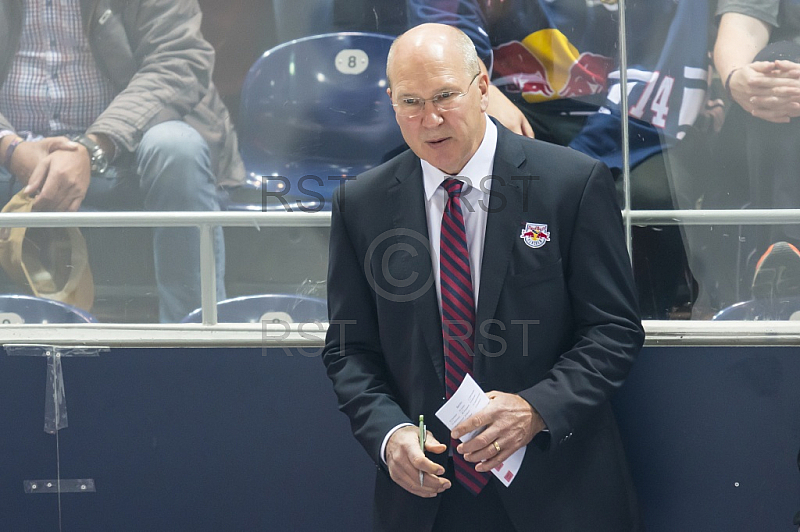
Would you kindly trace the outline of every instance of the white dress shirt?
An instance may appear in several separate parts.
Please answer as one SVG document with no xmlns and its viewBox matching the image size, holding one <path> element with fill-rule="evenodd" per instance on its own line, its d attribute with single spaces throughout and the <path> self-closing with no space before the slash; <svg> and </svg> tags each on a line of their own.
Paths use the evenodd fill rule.
<svg viewBox="0 0 800 532">
<path fill-rule="evenodd" d="M 483 253 L 494 160 L 497 144 L 497 127 L 486 115 L 486 128 L 483 140 L 475 153 L 457 176 L 447 175 L 424 160 L 421 161 L 426 202 L 426 212 L 433 271 L 437 296 L 441 313 L 441 293 L 439 256 L 442 219 L 448 196 L 441 184 L 445 178 L 456 178 L 465 182 L 461 197 L 461 205 L 465 226 L 475 304 L 477 308 L 480 281 L 481 261 Z M 391 435 L 399 429 L 412 424 L 402 423 L 391 429 L 383 439 L 380 454 L 386 464 L 385 449 Z"/>
</svg>

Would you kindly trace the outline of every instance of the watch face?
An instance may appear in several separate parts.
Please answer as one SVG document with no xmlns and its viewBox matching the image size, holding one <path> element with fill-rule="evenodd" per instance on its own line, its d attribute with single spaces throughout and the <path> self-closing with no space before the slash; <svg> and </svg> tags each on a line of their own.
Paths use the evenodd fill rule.
<svg viewBox="0 0 800 532">
<path fill-rule="evenodd" d="M 85 135 L 75 135 L 72 140 L 81 144 L 89 151 L 91 170 L 94 173 L 102 174 L 108 169 L 108 162 L 104 152 L 100 146 Z"/>
<path fill-rule="evenodd" d="M 102 150 L 99 150 L 100 153 L 95 157 L 93 157 L 92 166 L 92 171 L 97 173 L 102 174 L 107 170 L 108 164 L 106 158 L 102 152 Z"/>
</svg>

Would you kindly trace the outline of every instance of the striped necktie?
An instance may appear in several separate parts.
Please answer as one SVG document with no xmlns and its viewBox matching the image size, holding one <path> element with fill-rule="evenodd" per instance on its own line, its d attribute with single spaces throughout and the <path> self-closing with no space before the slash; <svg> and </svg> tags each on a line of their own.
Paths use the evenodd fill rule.
<svg viewBox="0 0 800 532">
<path fill-rule="evenodd" d="M 465 227 L 460 198 L 464 182 L 447 177 L 441 185 L 449 195 L 442 220 L 440 248 L 440 276 L 446 395 L 448 399 L 454 394 L 467 374 L 472 374 L 475 324 L 475 307 Z M 451 440 L 456 480 L 476 496 L 488 482 L 489 474 L 476 472 L 473 465 L 465 461 L 462 455 L 455 451 L 458 441 Z"/>
</svg>

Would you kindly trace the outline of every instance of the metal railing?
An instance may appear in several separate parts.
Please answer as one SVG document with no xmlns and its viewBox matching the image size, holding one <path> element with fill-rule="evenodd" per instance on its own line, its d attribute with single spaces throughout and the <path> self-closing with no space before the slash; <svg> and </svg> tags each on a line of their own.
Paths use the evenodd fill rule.
<svg viewBox="0 0 800 532">
<path fill-rule="evenodd" d="M 48 212 L 28 214 L 14 213 L 0 215 L 0 227 L 199 227 L 200 233 L 201 305 L 204 326 L 217 324 L 216 305 L 216 267 L 214 257 L 213 228 L 217 226 L 233 227 L 325 227 L 330 225 L 330 213 L 242 212 L 114 212 L 58 213 Z"/>
<path fill-rule="evenodd" d="M 329 227 L 330 213 L 278 212 L 185 212 L 163 213 L 137 212 L 92 212 L 88 213 L 41 213 L 0 215 L 0 227 L 199 227 L 201 232 L 202 324 L 99 324 L 7 325 L 0 328 L 0 343 L 28 343 L 32 340 L 63 345 L 88 345 L 168 347 L 175 346 L 277 346 L 319 348 L 323 343 L 325 328 L 316 324 L 293 324 L 287 327 L 257 324 L 218 324 L 216 317 L 216 300 L 212 230 L 215 226 L 268 228 L 303 227 Z M 800 322 L 721 322 L 677 321 L 646 321 L 649 345 L 800 345 Z M 800 223 L 800 209 L 763 210 L 705 210 L 631 211 L 628 216 L 633 225 L 760 225 L 778 223 Z"/>
</svg>

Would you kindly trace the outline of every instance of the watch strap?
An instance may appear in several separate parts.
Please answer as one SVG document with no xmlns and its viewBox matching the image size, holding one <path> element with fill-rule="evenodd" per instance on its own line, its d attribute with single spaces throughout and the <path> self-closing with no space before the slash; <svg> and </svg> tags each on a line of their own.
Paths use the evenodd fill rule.
<svg viewBox="0 0 800 532">
<path fill-rule="evenodd" d="M 10 165 L 11 159 L 16 148 L 23 140 L 20 136 L 10 143 L 6 150 L 3 160 L 3 165 L 6 169 L 10 171 Z"/>
</svg>

